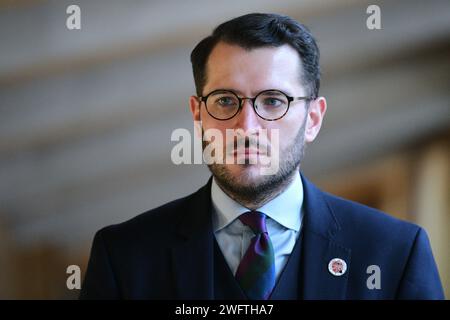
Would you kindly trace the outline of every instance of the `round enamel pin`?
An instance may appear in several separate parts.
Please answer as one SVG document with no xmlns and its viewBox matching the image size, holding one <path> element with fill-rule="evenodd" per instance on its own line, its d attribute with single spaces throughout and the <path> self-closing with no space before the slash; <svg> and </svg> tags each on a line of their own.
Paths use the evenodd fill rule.
<svg viewBox="0 0 450 320">
<path fill-rule="evenodd" d="M 328 265 L 328 269 L 331 274 L 335 276 L 341 276 L 345 273 L 347 269 L 347 265 L 345 261 L 339 258 L 335 258 L 331 260 L 330 261 Z"/>
</svg>

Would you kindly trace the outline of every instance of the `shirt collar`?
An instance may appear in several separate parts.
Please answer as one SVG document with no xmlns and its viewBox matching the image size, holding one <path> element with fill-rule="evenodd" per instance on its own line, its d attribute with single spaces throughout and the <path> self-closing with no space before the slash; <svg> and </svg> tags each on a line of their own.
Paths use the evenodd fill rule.
<svg viewBox="0 0 450 320">
<path fill-rule="evenodd" d="M 301 224 L 301 212 L 303 201 L 303 187 L 299 171 L 294 177 L 293 181 L 289 185 L 283 192 L 273 199 L 257 210 L 262 212 L 275 221 L 287 228 L 299 231 Z M 214 233 L 224 228 L 245 212 L 250 210 L 243 206 L 228 196 L 217 184 L 213 177 L 211 189 L 211 197 L 214 210 L 213 219 L 213 223 Z"/>
</svg>

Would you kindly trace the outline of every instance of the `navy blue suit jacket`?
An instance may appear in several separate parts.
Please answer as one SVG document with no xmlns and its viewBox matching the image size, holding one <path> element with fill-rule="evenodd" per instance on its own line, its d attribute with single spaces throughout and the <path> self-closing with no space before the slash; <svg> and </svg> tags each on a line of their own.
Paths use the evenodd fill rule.
<svg viewBox="0 0 450 320">
<path fill-rule="evenodd" d="M 396 219 L 376 210 L 323 192 L 302 176 L 304 188 L 304 206 L 305 212 L 302 229 L 302 250 L 299 274 L 301 281 L 301 298 L 306 299 L 444 299 L 443 291 L 426 232 L 416 225 Z M 214 290 L 213 283 L 213 255 L 214 239 L 211 218 L 210 180 L 206 185 L 193 194 L 144 213 L 126 222 L 104 228 L 96 233 L 86 274 L 80 295 L 82 299 L 212 299 Z M 347 271 L 340 277 L 332 275 L 328 269 L 329 260 L 341 257 L 347 264 Z M 372 274 L 366 271 L 371 264 L 380 267 L 380 289 L 368 289 L 367 280 Z"/>
</svg>

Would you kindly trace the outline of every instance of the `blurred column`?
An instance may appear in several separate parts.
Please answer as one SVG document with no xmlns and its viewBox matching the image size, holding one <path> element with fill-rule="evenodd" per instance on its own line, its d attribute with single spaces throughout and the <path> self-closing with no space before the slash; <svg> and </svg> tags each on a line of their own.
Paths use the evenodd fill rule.
<svg viewBox="0 0 450 320">
<path fill-rule="evenodd" d="M 411 220 L 411 184 L 410 182 L 411 168 L 409 155 L 395 154 L 385 159 L 379 169 L 377 174 L 378 178 L 378 183 L 380 195 L 378 208 L 383 211 L 403 220 Z"/>
<path fill-rule="evenodd" d="M 8 229 L 0 222 L 0 299 L 14 299 L 16 294 L 16 289 L 14 281 L 15 275 L 14 271 L 15 263 L 15 256 L 12 247 L 12 243 L 9 234 Z"/>
<path fill-rule="evenodd" d="M 417 191 L 416 195 L 417 211 L 416 222 L 425 228 L 429 235 L 434 255 L 437 263 L 447 299 L 450 299 L 450 235 L 449 231 L 450 221 L 449 188 L 449 145 L 448 140 L 435 142 L 425 148 L 419 160 L 417 174 Z"/>
</svg>

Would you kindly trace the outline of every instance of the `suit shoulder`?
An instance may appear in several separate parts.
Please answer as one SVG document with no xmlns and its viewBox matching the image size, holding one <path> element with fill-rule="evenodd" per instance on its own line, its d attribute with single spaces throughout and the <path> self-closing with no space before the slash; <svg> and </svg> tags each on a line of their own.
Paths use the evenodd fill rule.
<svg viewBox="0 0 450 320">
<path fill-rule="evenodd" d="M 385 241 L 389 239 L 398 238 L 408 239 L 408 242 L 415 238 L 422 228 L 413 223 L 399 219 L 379 210 L 350 200 L 341 198 L 324 192 L 324 196 L 329 206 L 336 218 L 340 227 L 345 230 L 360 234 L 365 237 L 370 236 Z"/>
<path fill-rule="evenodd" d="M 161 240 L 165 239 L 172 231 L 177 222 L 184 212 L 182 211 L 197 193 L 194 193 L 185 197 L 174 200 L 140 214 L 124 222 L 107 226 L 96 232 L 96 237 L 102 237 L 108 242 L 132 243 L 138 240 L 158 239 Z"/>
</svg>

